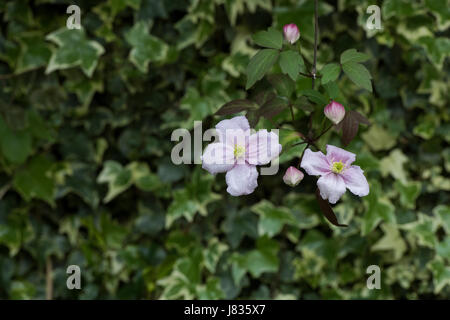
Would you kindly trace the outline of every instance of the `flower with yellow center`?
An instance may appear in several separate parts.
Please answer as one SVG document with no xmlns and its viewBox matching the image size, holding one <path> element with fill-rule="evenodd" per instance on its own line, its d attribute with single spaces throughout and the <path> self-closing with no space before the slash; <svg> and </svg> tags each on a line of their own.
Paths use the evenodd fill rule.
<svg viewBox="0 0 450 320">
<path fill-rule="evenodd" d="M 343 171 L 345 167 L 343 163 L 341 162 L 343 161 L 339 161 L 337 162 L 333 162 L 333 164 L 331 170 L 334 173 L 339 174 Z"/>
<path fill-rule="evenodd" d="M 244 156 L 245 152 L 245 147 L 241 146 L 239 146 L 236 144 L 234 148 L 234 155 L 236 159 L 238 159 L 243 156 Z"/>
</svg>

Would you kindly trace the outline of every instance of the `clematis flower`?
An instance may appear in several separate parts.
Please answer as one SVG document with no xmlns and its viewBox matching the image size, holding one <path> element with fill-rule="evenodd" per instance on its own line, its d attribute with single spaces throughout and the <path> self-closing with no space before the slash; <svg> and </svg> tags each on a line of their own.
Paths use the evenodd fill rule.
<svg viewBox="0 0 450 320">
<path fill-rule="evenodd" d="M 335 124 L 337 124 L 342 121 L 345 115 L 345 110 L 344 106 L 339 103 L 335 101 L 333 101 L 327 105 L 324 109 L 324 112 L 325 116 Z"/>
<path fill-rule="evenodd" d="M 290 23 L 292 24 L 288 24 L 283 27 L 284 35 L 287 41 L 293 44 L 299 39 L 300 35 L 299 29 L 298 28 L 296 24 Z"/>
<path fill-rule="evenodd" d="M 345 192 L 347 188 L 354 194 L 361 197 L 368 195 L 369 191 L 369 186 L 361 168 L 359 166 L 351 165 L 356 159 L 356 155 L 343 149 L 330 145 L 326 145 L 327 155 L 325 155 L 321 152 L 312 152 L 309 148 L 305 152 L 300 166 L 310 175 L 321 176 L 317 182 L 321 197 L 333 204 L 337 202 Z"/>
<path fill-rule="evenodd" d="M 304 177 L 304 176 L 303 172 L 292 166 L 290 166 L 286 171 L 285 175 L 283 177 L 283 181 L 288 185 L 292 187 L 293 187 L 299 184 Z"/>
<path fill-rule="evenodd" d="M 220 121 L 216 126 L 219 137 L 219 142 L 210 144 L 206 147 L 202 156 L 202 167 L 212 174 L 226 172 L 227 192 L 233 196 L 247 195 L 253 192 L 257 186 L 258 171 L 255 166 L 267 164 L 277 157 L 281 151 L 282 147 L 279 143 L 279 138 L 277 134 L 265 130 L 261 130 L 251 135 L 250 128 L 247 118 L 243 116 L 238 116 L 233 118 Z"/>
</svg>

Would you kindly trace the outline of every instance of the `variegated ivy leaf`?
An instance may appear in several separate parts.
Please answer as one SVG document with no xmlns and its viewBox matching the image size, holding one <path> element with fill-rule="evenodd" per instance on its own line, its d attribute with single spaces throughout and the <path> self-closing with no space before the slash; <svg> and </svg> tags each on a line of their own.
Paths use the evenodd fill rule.
<svg viewBox="0 0 450 320">
<path fill-rule="evenodd" d="M 146 73 L 148 70 L 148 66 L 150 62 L 154 62 L 163 61 L 167 57 L 169 49 L 168 45 L 160 39 L 149 34 L 149 23 L 142 21 L 140 21 L 133 26 L 125 35 L 127 42 L 133 47 L 129 55 L 129 59 L 141 72 Z"/>
<path fill-rule="evenodd" d="M 79 66 L 88 77 L 91 77 L 98 63 L 98 58 L 104 53 L 104 49 L 98 42 L 87 39 L 84 29 L 72 29 L 62 28 L 46 36 L 46 39 L 56 44 L 57 48 L 53 52 L 47 67 L 46 72 L 47 74 L 57 70 L 71 68 L 77 66 Z"/>
</svg>

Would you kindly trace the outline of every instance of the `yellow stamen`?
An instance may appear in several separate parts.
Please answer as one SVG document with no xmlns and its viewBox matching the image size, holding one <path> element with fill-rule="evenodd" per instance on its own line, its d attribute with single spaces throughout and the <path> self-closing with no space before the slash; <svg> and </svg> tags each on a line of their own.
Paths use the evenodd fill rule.
<svg viewBox="0 0 450 320">
<path fill-rule="evenodd" d="M 234 151 L 234 155 L 236 159 L 242 157 L 245 153 L 245 147 L 235 145 Z"/>
<path fill-rule="evenodd" d="M 342 162 L 343 161 L 337 161 L 339 162 L 334 162 L 331 169 L 333 173 L 339 174 L 340 173 L 343 171 L 345 166 L 344 165 Z"/>
</svg>

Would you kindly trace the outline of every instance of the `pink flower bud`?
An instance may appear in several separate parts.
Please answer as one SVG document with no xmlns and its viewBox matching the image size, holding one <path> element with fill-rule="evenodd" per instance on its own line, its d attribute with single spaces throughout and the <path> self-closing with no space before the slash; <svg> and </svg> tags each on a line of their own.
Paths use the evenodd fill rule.
<svg viewBox="0 0 450 320">
<path fill-rule="evenodd" d="M 293 187 L 299 184 L 304 177 L 304 175 L 301 171 L 296 168 L 292 166 L 290 166 L 286 171 L 285 175 L 283 177 L 283 182 L 292 187 Z"/>
<path fill-rule="evenodd" d="M 335 124 L 337 124 L 342 121 L 345 115 L 345 110 L 344 106 L 337 102 L 333 101 L 324 108 L 324 112 L 325 116 Z"/>
<path fill-rule="evenodd" d="M 299 39 L 300 35 L 300 33 L 298 27 L 297 28 L 296 24 L 290 23 L 292 24 L 288 24 L 283 27 L 284 35 L 287 41 L 293 44 Z"/>
</svg>

